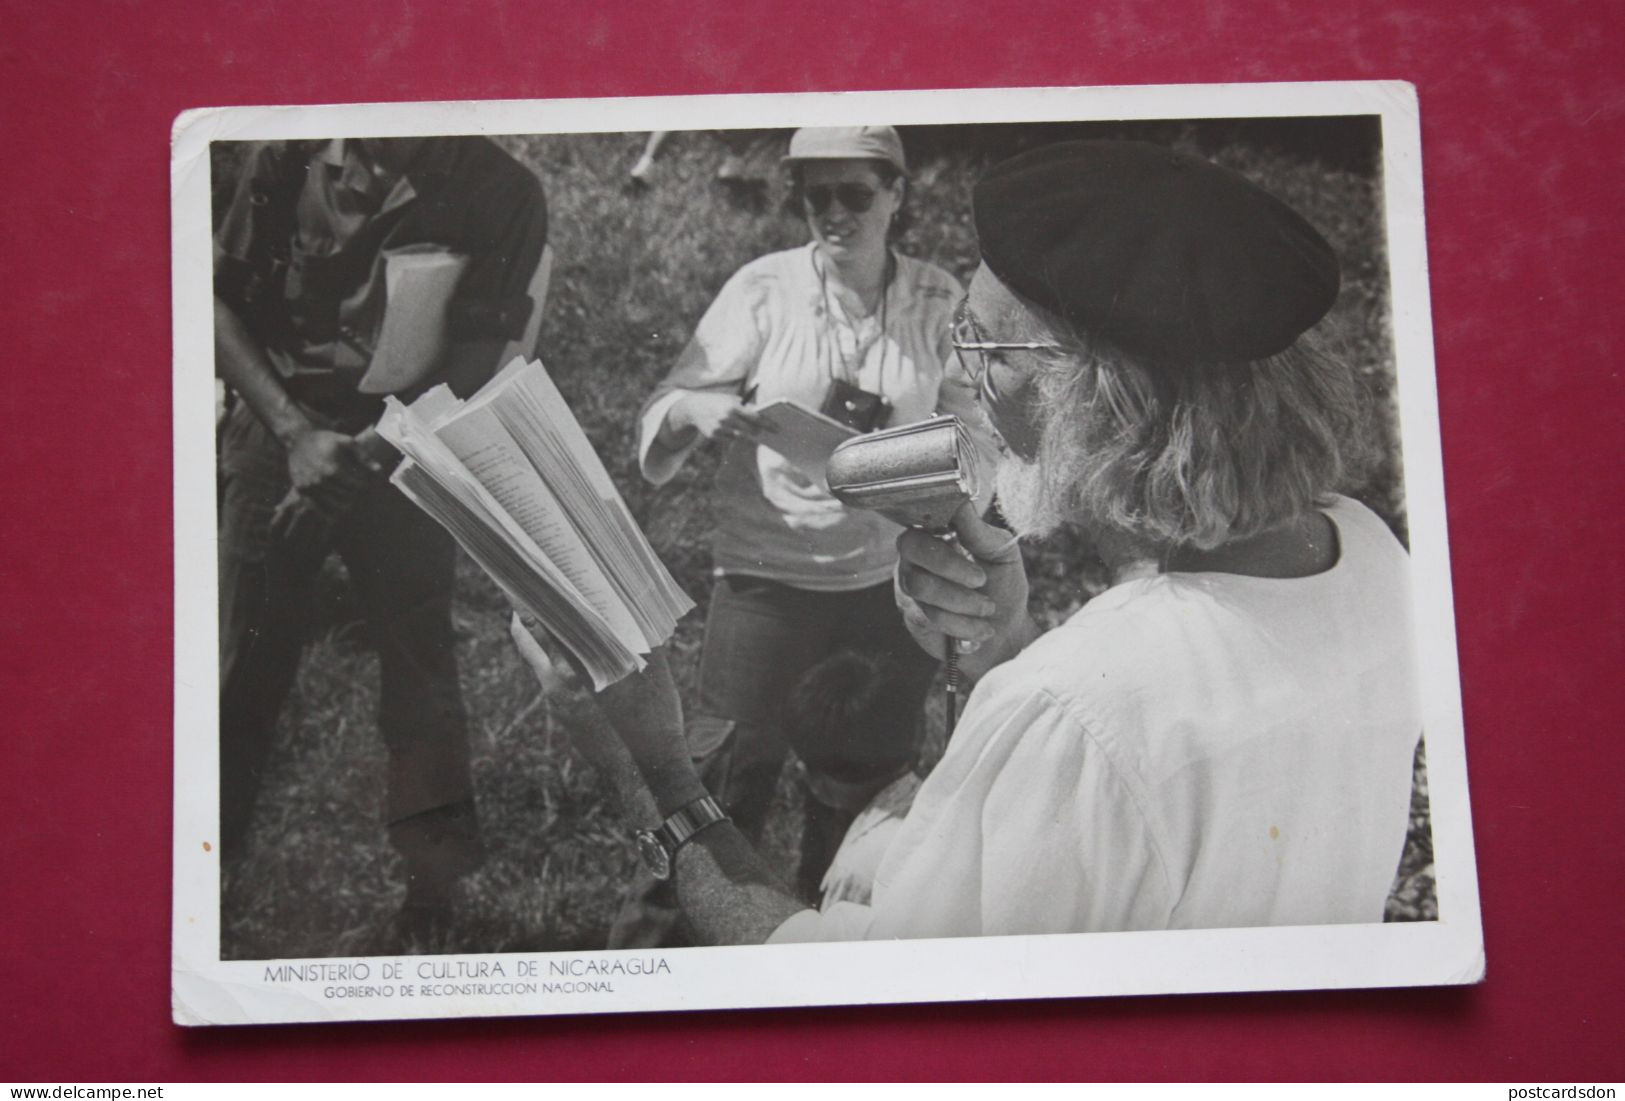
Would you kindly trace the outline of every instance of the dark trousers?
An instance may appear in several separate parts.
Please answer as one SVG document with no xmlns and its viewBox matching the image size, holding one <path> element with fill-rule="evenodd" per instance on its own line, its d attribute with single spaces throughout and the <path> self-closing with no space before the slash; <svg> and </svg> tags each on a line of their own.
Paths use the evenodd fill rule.
<svg viewBox="0 0 1625 1101">
<path fill-rule="evenodd" d="M 386 821 L 412 875 L 414 861 L 431 869 L 428 874 L 453 878 L 479 864 L 480 848 L 473 814 L 466 721 L 457 678 L 450 613 L 454 575 L 454 544 L 449 535 L 383 479 L 367 491 L 350 514 L 311 543 L 308 528 L 299 543 L 272 538 L 269 519 L 289 488 L 285 451 L 241 402 L 222 424 L 219 467 L 220 699 L 220 808 L 223 857 L 240 855 L 281 710 L 295 677 L 308 632 L 313 583 L 329 548 L 342 558 L 380 657 L 381 686 L 378 721 L 388 752 Z"/>
<path fill-rule="evenodd" d="M 747 837 L 759 842 L 788 752 L 782 717 L 786 698 L 806 672 L 823 659 L 845 649 L 885 653 L 899 672 L 895 691 L 912 701 L 920 714 L 939 664 L 907 634 L 889 583 L 853 592 L 819 593 L 757 578 L 731 576 L 717 580 L 708 612 L 701 659 L 699 708 L 687 725 L 687 740 L 704 784 Z M 655 947 L 670 943 L 679 915 L 672 886 L 646 877 L 636 882 L 611 931 L 609 948 Z M 855 812 L 823 806 L 804 789 L 805 818 L 795 887 L 805 902 L 816 904 L 818 887 Z"/>
</svg>

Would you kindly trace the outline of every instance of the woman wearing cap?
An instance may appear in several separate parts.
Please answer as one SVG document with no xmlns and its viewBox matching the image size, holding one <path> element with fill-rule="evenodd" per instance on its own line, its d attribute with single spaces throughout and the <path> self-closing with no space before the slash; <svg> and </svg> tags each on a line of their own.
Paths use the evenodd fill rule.
<svg viewBox="0 0 1625 1101">
<path fill-rule="evenodd" d="M 899 537 L 899 582 L 916 636 L 928 651 L 950 636 L 982 643 L 962 664 L 980 677 L 951 741 L 879 867 L 869 905 L 842 904 L 814 913 L 777 890 L 746 841 L 719 816 L 682 754 L 681 717 L 663 663 L 601 697 L 652 798 L 653 854 L 673 870 L 686 916 L 707 942 L 957 936 L 1379 922 L 1407 833 L 1412 756 L 1422 729 L 1407 555 L 1383 522 L 1358 502 L 1338 495 L 1361 410 L 1349 368 L 1317 350 L 1312 332 L 1339 292 L 1338 259 L 1307 221 L 1246 179 L 1197 158 L 1136 142 L 1076 142 L 1034 150 L 993 169 L 976 187 L 973 206 L 983 259 L 955 325 L 954 342 L 1009 450 L 996 477 L 1001 513 L 1022 536 L 1073 523 L 1093 535 L 1113 583 L 1064 623 L 1040 635 L 1029 616 L 1022 560 L 1005 533 L 960 510 L 957 549 L 913 531 Z"/>
<path fill-rule="evenodd" d="M 801 129 L 791 137 L 788 157 L 794 207 L 805 217 L 812 240 L 805 246 L 764 256 L 743 267 L 723 286 L 669 375 L 651 396 L 640 415 L 640 469 L 653 484 L 665 484 L 694 450 L 712 441 L 723 450 L 713 495 L 715 579 L 701 661 L 700 708 L 687 725 L 691 748 L 708 783 L 742 828 L 755 835 L 770 805 L 786 752 L 780 712 L 800 674 L 837 650 L 859 647 L 885 654 L 899 671 L 894 690 L 919 706 L 930 686 L 937 663 L 911 642 L 891 594 L 898 527 L 874 513 L 846 509 L 830 495 L 822 477 L 764 445 L 757 408 L 783 398 L 813 410 L 829 409 L 832 398 L 879 411 L 861 429 L 909 423 L 953 405 L 955 393 L 942 387 L 952 308 L 963 292 L 952 275 L 891 249 L 888 238 L 906 198 L 906 168 L 901 142 L 892 127 Z M 808 840 L 799 881 L 814 893 L 848 813 Z M 630 947 L 651 935 L 633 929 L 630 909 L 611 942 Z M 917 722 L 896 735 L 913 743 Z"/>
</svg>

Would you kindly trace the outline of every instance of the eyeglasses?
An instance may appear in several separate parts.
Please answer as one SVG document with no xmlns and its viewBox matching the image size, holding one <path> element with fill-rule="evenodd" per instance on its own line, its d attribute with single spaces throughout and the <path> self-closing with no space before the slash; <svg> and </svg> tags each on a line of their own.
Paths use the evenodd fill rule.
<svg viewBox="0 0 1625 1101">
<path fill-rule="evenodd" d="M 834 185 L 814 185 L 803 188 L 804 201 L 813 214 L 822 215 L 829 207 L 832 198 L 837 201 L 849 212 L 861 214 L 870 210 L 878 194 L 873 188 L 861 183 L 847 182 Z"/>
<path fill-rule="evenodd" d="M 962 370 L 973 385 L 981 385 L 988 376 L 989 352 L 1013 350 L 1032 351 L 1061 351 L 1061 345 L 1044 342 L 994 342 L 986 340 L 985 334 L 969 310 L 967 300 L 961 300 L 952 317 L 951 342 Z M 976 353 L 975 357 L 967 357 L 967 351 Z"/>
</svg>

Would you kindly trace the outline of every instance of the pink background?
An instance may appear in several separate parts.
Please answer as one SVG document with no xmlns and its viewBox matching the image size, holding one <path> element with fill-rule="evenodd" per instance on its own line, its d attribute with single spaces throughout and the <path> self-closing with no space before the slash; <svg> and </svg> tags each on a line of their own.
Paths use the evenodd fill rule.
<svg viewBox="0 0 1625 1101">
<path fill-rule="evenodd" d="M 6 485 L 0 512 L 0 824 L 0 1079 L 65 1081 L 271 1078 L 917 1076 L 1139 1078 L 1483 1078 L 1517 1081 L 1621 1079 L 1625 851 L 1621 846 L 1621 389 L 1621 180 L 1625 178 L 1625 5 L 1603 2 L 1285 4 L 1251 0 L 1117 4 L 815 1 L 749 21 L 716 0 L 529 5 L 113 3 L 58 6 L 0 0 L 0 178 Z M 172 572 L 168 127 L 185 107 L 229 104 L 1354 78 L 1410 79 L 1420 94 L 1434 325 L 1471 780 L 1489 963 L 1488 982 L 1470 989 L 1197 997 L 183 1031 L 168 1021 Z"/>
</svg>

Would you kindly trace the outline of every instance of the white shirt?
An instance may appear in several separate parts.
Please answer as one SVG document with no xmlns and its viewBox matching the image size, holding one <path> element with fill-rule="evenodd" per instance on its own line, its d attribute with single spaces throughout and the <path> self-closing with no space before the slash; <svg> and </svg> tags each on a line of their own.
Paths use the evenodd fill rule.
<svg viewBox="0 0 1625 1101">
<path fill-rule="evenodd" d="M 866 903 L 870 901 L 879 864 L 889 850 L 901 828 L 921 784 L 920 778 L 911 770 L 883 788 L 853 820 L 822 879 L 820 887 L 820 909 L 826 908 L 843 901 Z"/>
<path fill-rule="evenodd" d="M 1108 590 L 979 683 L 942 760 L 926 781 L 877 875 L 871 907 L 847 903 L 794 915 L 775 932 L 772 941 L 857 939 L 1380 922 L 1407 832 L 1412 756 L 1421 731 L 1406 554 L 1380 519 L 1359 503 L 1340 498 L 1325 512 L 1338 528 L 1340 557 L 1332 569 L 1306 579 L 1280 580 L 1211 573 L 1168 574 L 1132 580 Z"/>
<path fill-rule="evenodd" d="M 690 391 L 737 394 L 754 385 L 757 406 L 785 398 L 817 411 L 836 377 L 884 396 L 894 407 L 888 424 L 901 425 L 975 404 L 968 387 L 942 386 L 944 364 L 950 353 L 951 311 L 963 292 L 952 276 L 933 265 L 899 254 L 883 307 L 864 319 L 848 317 L 833 290 L 826 294 L 815 266 L 814 245 L 766 255 L 744 266 L 721 288 L 676 364 L 640 412 L 639 461 L 644 476 L 656 486 L 670 480 L 700 440 L 674 450 L 659 443 L 658 432 L 675 403 Z M 817 591 L 857 590 L 888 581 L 896 562 L 895 539 L 901 529 L 873 512 L 846 509 L 828 491 L 822 479 L 811 477 L 774 450 L 740 441 L 726 447 L 714 488 L 713 562 L 720 573 L 754 575 Z"/>
</svg>

